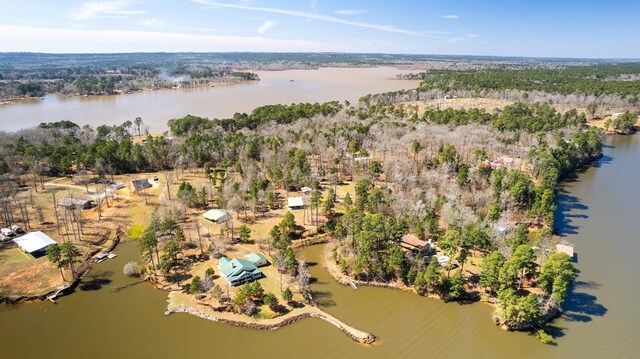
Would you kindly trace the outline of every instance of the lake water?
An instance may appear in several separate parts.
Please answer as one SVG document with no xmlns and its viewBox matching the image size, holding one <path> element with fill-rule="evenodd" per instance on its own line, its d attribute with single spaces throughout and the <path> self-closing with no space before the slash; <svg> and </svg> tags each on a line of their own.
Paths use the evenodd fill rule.
<svg viewBox="0 0 640 359">
<path fill-rule="evenodd" d="M 356 102 L 359 97 L 368 94 L 416 88 L 419 82 L 410 80 L 395 80 L 396 75 L 409 72 L 392 68 L 382 67 L 380 68 L 323 68 L 316 70 L 258 71 L 261 80 L 236 85 L 202 88 L 138 92 L 126 95 L 86 97 L 79 96 L 73 97 L 50 95 L 43 100 L 36 99 L 16 102 L 15 104 L 0 106 L 0 130 L 14 131 L 22 128 L 36 126 L 43 122 L 69 120 L 80 125 L 88 124 L 94 126 L 120 124 L 128 120 L 132 121 L 137 117 L 141 117 L 151 133 L 161 132 L 167 129 L 166 124 L 169 119 L 182 117 L 188 114 L 213 118 L 227 118 L 238 112 L 249 112 L 259 106 L 279 103 L 286 104 L 302 102 L 323 102 L 335 100 Z"/>
</svg>

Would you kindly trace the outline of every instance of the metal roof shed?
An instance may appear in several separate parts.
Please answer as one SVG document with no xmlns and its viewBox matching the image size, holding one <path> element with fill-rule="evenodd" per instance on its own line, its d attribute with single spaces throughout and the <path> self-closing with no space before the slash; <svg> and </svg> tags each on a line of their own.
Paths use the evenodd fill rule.
<svg viewBox="0 0 640 359">
<path fill-rule="evenodd" d="M 44 253 L 47 246 L 58 243 L 52 239 L 41 231 L 37 231 L 35 232 L 31 232 L 20 237 L 13 239 L 13 240 L 23 251 L 27 253 L 32 254 L 40 252 Z"/>
</svg>

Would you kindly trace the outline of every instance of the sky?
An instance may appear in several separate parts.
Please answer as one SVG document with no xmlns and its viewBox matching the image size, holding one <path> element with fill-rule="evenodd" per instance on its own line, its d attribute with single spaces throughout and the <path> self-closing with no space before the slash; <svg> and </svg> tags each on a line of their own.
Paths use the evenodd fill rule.
<svg viewBox="0 0 640 359">
<path fill-rule="evenodd" d="M 338 52 L 545 57 L 602 58 L 640 58 L 640 44 L 637 39 L 640 29 L 640 0 L 520 0 L 504 1 L 482 0 L 349 0 L 109 0 L 105 1 L 37 0 L 0 0 L 0 52 L 96 53 L 133 52 Z"/>
</svg>

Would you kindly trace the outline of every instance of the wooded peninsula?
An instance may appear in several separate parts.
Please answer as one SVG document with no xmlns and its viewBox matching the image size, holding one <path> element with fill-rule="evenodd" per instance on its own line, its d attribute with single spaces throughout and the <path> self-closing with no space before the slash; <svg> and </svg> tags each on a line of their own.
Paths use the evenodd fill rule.
<svg viewBox="0 0 640 359">
<path fill-rule="evenodd" d="M 1 264 L 0 295 L 8 301 L 34 297 L 31 280 L 42 280 L 41 292 L 75 281 L 121 240 L 137 240 L 142 263 L 128 263 L 124 271 L 170 292 L 168 313 L 181 311 L 224 322 L 263 329 L 279 327 L 303 317 L 316 316 L 333 323 L 355 340 L 370 343 L 376 338 L 323 313 L 313 292 L 307 264 L 296 252 L 306 245 L 325 243 L 324 267 L 341 283 L 352 286 L 371 285 L 400 289 L 449 301 L 482 301 L 495 306 L 494 322 L 506 329 L 534 331 L 545 344 L 552 341 L 544 326 L 558 315 L 576 277 L 572 245 L 554 234 L 554 213 L 561 180 L 601 157 L 605 131 L 626 135 L 637 130 L 640 67 L 636 64 L 562 65 L 499 68 L 487 63 L 481 69 L 433 70 L 414 75 L 424 80 L 416 90 L 363 96 L 357 104 L 339 101 L 265 106 L 221 120 L 188 115 L 169 120 L 167 133 L 144 136 L 141 117 L 117 126 L 82 127 L 66 120 L 0 135 L 1 214 L 5 224 L 45 230 L 61 244 L 47 247 L 45 258 L 36 264 Z M 17 250 L 10 240 L 0 243 L 0 251 Z M 23 265 L 39 276 L 19 277 Z M 70 205 L 59 202 L 65 195 Z"/>
</svg>

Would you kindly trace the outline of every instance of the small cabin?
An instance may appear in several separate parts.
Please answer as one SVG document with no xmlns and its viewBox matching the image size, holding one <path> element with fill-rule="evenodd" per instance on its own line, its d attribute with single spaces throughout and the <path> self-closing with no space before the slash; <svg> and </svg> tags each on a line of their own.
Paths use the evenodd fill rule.
<svg viewBox="0 0 640 359">
<path fill-rule="evenodd" d="M 213 210 L 209 210 L 202 215 L 204 218 L 212 222 L 219 224 L 224 223 L 232 219 L 231 218 L 230 214 L 225 210 L 221 209 L 211 209 Z"/>
<path fill-rule="evenodd" d="M 574 247 L 569 245 L 561 244 L 557 244 L 555 249 L 556 253 L 560 253 L 561 252 L 566 254 L 570 257 L 572 261 L 575 260 L 575 256 Z"/>
<path fill-rule="evenodd" d="M 126 187 L 126 185 L 122 182 L 115 182 L 111 184 L 110 183 L 109 188 L 110 190 L 115 191 Z"/>
<path fill-rule="evenodd" d="M 70 197 L 65 197 L 58 200 L 58 205 L 66 209 L 77 209 L 75 208 L 84 209 L 91 209 L 96 205 L 94 200 L 87 197 L 80 197 L 76 198 Z"/>
<path fill-rule="evenodd" d="M 131 183 L 133 187 L 135 192 L 138 193 L 145 190 L 145 189 L 153 187 L 152 186 L 152 184 L 147 180 L 149 179 L 146 178 L 142 179 L 132 180 Z"/>
<path fill-rule="evenodd" d="M 304 207 L 304 202 L 302 197 L 289 197 L 288 200 L 288 208 L 292 210 L 296 210 L 303 209 Z"/>
</svg>

